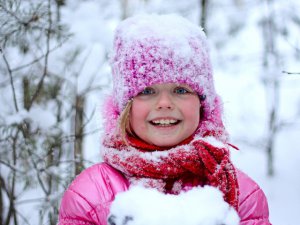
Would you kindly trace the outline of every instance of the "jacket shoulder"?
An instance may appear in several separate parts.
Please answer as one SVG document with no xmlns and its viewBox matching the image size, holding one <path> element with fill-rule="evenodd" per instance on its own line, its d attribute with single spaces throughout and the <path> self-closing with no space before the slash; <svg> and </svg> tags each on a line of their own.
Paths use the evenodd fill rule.
<svg viewBox="0 0 300 225">
<path fill-rule="evenodd" d="M 240 193 L 239 198 L 239 215 L 241 219 L 240 225 L 254 225 L 258 224 L 263 225 L 270 225 L 269 218 L 269 214 L 268 203 L 265 195 L 263 191 L 256 182 L 247 175 L 241 171 L 237 169 L 237 175 L 239 186 Z"/>
<path fill-rule="evenodd" d="M 106 163 L 99 163 L 88 168 L 79 174 L 73 181 L 65 192 L 61 202 L 59 216 L 60 224 L 106 224 L 106 218 L 109 212 L 109 208 L 117 193 L 127 190 L 128 186 L 128 182 L 124 176 L 118 171 Z M 72 221 L 67 223 L 62 221 Z"/>
</svg>

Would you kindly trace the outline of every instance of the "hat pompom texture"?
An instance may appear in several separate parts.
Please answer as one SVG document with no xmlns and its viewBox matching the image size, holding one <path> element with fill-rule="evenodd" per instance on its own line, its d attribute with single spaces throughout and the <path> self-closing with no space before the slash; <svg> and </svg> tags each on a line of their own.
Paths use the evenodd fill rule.
<svg viewBox="0 0 300 225">
<path fill-rule="evenodd" d="M 209 56 L 208 47 L 205 34 L 201 28 L 180 16 L 174 14 L 162 15 L 151 14 L 149 15 L 140 15 L 129 18 L 120 23 L 115 32 L 113 52 L 111 59 L 111 63 L 113 79 L 113 89 L 111 97 L 107 100 L 105 108 L 106 120 L 106 132 L 111 133 L 117 126 L 118 118 L 128 101 L 149 86 L 156 84 L 169 83 L 187 84 L 200 95 L 204 94 L 207 97 L 203 103 L 205 122 L 203 123 L 204 129 L 217 129 L 219 125 L 223 127 L 221 119 L 221 107 L 220 100 L 215 91 L 212 74 L 212 69 Z"/>
</svg>

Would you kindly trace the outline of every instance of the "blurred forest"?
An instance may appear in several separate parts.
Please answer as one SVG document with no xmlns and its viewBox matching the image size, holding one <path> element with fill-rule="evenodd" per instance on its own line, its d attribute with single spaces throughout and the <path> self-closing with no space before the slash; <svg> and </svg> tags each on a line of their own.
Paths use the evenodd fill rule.
<svg viewBox="0 0 300 225">
<path fill-rule="evenodd" d="M 279 133 L 285 129 L 300 129 L 300 94 L 299 90 L 300 70 L 299 62 L 300 56 L 300 7 L 297 0 L 188 0 L 184 1 L 168 0 L 18 0 L 0 0 L 0 167 L 0 224 L 6 225 L 37 224 L 56 224 L 60 198 L 72 179 L 85 168 L 95 162 L 101 161 L 97 144 L 91 144 L 91 141 L 99 142 L 102 128 L 99 105 L 111 87 L 109 63 L 109 57 L 114 29 L 118 22 L 129 16 L 141 13 L 177 13 L 202 26 L 207 34 L 210 43 L 212 59 L 215 69 L 217 86 L 222 87 L 223 92 L 239 95 L 245 105 L 241 104 L 230 110 L 234 112 L 232 117 L 231 128 L 233 142 L 254 147 L 266 155 L 266 177 L 276 176 L 276 168 L 274 164 L 276 141 Z M 229 82 L 222 83 L 225 79 L 254 83 L 258 86 L 249 86 L 251 94 L 245 94 L 246 90 L 230 86 Z M 95 152 L 92 159 L 88 157 L 89 151 Z M 243 129 L 242 123 L 248 128 Z M 97 138 L 89 139 L 93 135 Z"/>
</svg>

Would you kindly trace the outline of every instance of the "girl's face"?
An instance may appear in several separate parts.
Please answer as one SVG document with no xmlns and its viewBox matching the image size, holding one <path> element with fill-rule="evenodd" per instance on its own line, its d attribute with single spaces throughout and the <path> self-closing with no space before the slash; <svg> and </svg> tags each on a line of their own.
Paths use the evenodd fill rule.
<svg viewBox="0 0 300 225">
<path fill-rule="evenodd" d="M 175 146 L 193 134 L 198 126 L 200 118 L 200 102 L 198 96 L 188 85 L 168 83 L 169 84 L 159 84 L 148 87 L 142 92 L 133 98 L 132 106 L 130 116 L 130 124 L 131 128 L 139 138 L 150 144 L 163 147 Z"/>
</svg>

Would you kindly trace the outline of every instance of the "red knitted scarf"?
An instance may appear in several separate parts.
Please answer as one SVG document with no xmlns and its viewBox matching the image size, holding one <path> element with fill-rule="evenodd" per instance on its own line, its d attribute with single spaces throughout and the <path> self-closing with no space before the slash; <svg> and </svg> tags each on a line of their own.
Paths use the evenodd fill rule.
<svg viewBox="0 0 300 225">
<path fill-rule="evenodd" d="M 224 194 L 224 200 L 234 207 L 237 211 L 238 207 L 238 183 L 235 169 L 229 157 L 229 150 L 222 144 L 213 145 L 210 138 L 196 138 L 195 137 L 186 140 L 179 145 L 170 149 L 153 146 L 135 138 L 129 138 L 129 146 L 124 145 L 121 141 L 105 141 L 104 146 L 103 155 L 104 161 L 108 163 L 125 174 L 128 178 L 131 184 L 142 184 L 143 186 L 155 188 L 163 192 L 177 194 L 187 186 L 210 185 L 219 188 Z"/>
</svg>

